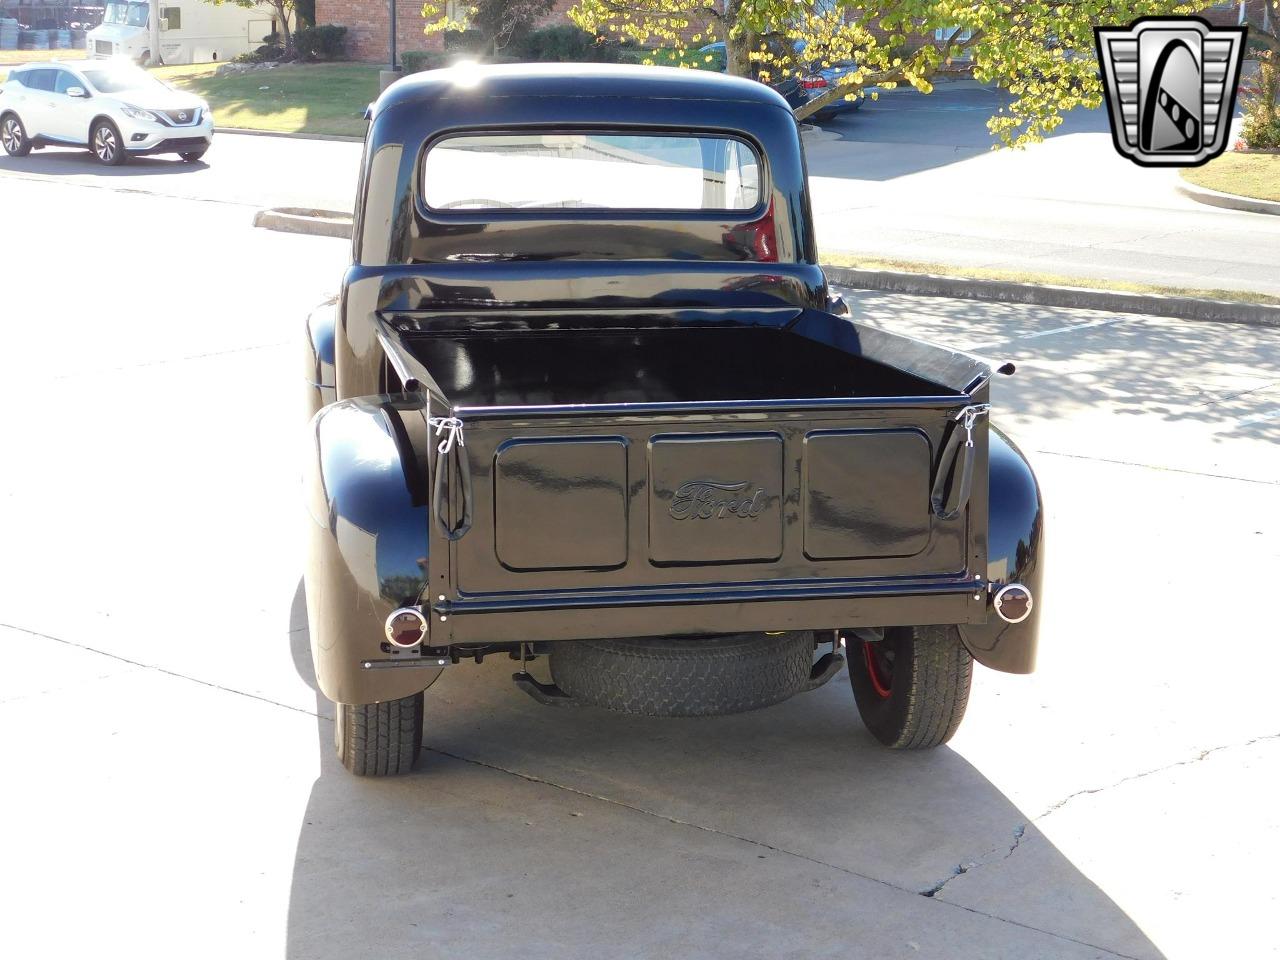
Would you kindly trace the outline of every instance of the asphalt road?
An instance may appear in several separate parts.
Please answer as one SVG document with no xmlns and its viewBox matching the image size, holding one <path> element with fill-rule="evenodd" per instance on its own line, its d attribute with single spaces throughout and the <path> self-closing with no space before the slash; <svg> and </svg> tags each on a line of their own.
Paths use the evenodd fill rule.
<svg viewBox="0 0 1280 960">
<path fill-rule="evenodd" d="M 423 769 L 406 779 L 367 782 L 347 776 L 332 755 L 332 707 L 314 693 L 301 584 L 299 333 L 306 310 L 337 287 L 347 244 L 251 229 L 252 206 L 135 195 L 112 188 L 138 182 L 41 183 L 0 176 L 0 205 L 10 226 L 1 247 L 5 349 L 0 354 L 0 530 L 1 718 L 12 733 L 3 791 L 0 954 L 16 957 L 499 957 L 1180 958 L 1280 956 L 1274 865 L 1280 857 L 1280 720 L 1275 709 L 1274 583 L 1280 536 L 1280 330 L 1049 309 L 864 294 L 853 298 L 861 317 L 1017 362 L 1019 372 L 996 389 L 997 417 L 1032 456 L 1047 498 L 1049 555 L 1041 670 L 1028 678 L 978 671 L 968 717 L 952 745 L 921 756 L 883 752 L 860 727 L 846 680 L 756 714 L 705 721 L 653 721 L 539 707 L 509 683 L 510 665 L 450 668 L 430 693 Z"/>
<path fill-rule="evenodd" d="M 847 252 L 871 258 L 998 268 L 1087 279 L 1099 278 L 1191 288 L 1249 290 L 1280 295 L 1280 217 L 1209 208 L 1176 193 L 1176 171 L 1141 168 L 1115 153 L 1103 114 L 1078 110 L 1047 143 L 1021 151 L 992 151 L 984 122 L 1001 101 L 994 92 L 964 84 L 942 84 L 928 98 L 906 90 L 888 94 L 806 136 L 820 246 L 824 253 Z M 263 207 L 351 210 L 361 145 L 352 143 L 224 134 L 217 137 L 206 164 L 184 165 L 168 158 L 143 159 L 122 168 L 101 169 L 83 152 L 48 149 L 21 160 L 0 156 L 0 175 Z"/>
</svg>

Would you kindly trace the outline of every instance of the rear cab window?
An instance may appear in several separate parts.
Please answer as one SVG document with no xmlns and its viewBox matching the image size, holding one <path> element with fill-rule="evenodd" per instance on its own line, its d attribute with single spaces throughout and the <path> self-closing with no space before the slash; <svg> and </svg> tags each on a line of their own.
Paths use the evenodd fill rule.
<svg viewBox="0 0 1280 960">
<path fill-rule="evenodd" d="M 721 135 L 616 131 L 548 133 L 500 132 L 447 136 L 429 146 L 422 164 L 423 199 L 432 211 L 514 211 L 621 210 L 654 212 L 755 211 L 765 194 L 763 165 L 755 148 L 742 139 Z"/>
</svg>

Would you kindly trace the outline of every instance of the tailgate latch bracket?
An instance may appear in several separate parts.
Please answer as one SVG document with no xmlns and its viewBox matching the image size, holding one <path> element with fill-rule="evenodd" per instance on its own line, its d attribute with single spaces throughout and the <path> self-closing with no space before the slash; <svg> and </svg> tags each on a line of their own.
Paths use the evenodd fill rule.
<svg viewBox="0 0 1280 960">
<path fill-rule="evenodd" d="M 989 414 L 990 403 L 968 404 L 953 416 L 954 425 L 940 455 L 931 494 L 931 504 L 934 515 L 939 519 L 946 521 L 955 519 L 967 504 L 970 495 L 975 455 L 973 437 L 973 429 L 978 418 Z M 951 483 L 948 490 L 948 480 L 955 474 L 957 460 L 960 460 L 958 481 Z"/>
<path fill-rule="evenodd" d="M 428 423 L 438 437 L 432 505 L 432 512 L 443 535 L 448 541 L 458 541 L 470 529 L 472 522 L 472 493 L 469 460 L 465 452 L 464 425 L 460 417 L 428 417 Z M 446 504 L 448 477 L 450 472 L 448 456 L 454 452 L 458 463 L 462 512 L 461 520 L 456 528 L 451 528 L 446 517 Z"/>
</svg>

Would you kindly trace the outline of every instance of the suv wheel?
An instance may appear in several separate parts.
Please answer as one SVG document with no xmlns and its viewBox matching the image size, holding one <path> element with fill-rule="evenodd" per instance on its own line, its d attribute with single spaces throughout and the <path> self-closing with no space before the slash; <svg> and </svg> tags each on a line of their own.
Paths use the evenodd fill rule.
<svg viewBox="0 0 1280 960">
<path fill-rule="evenodd" d="M 887 627 L 882 640 L 870 642 L 854 637 L 848 652 L 849 675 L 859 712 L 870 732 L 887 747 L 898 749 L 918 749 L 934 747 L 947 742 L 955 733 L 965 713 L 971 684 L 972 660 L 955 626 Z"/>
<path fill-rule="evenodd" d="M 112 122 L 103 120 L 95 124 L 91 132 L 90 147 L 96 159 L 104 165 L 118 166 L 125 162 L 127 155 L 118 130 Z"/>
<path fill-rule="evenodd" d="M 188 163 L 193 163 L 202 159 L 206 152 L 206 148 L 193 151 L 179 153 L 179 155 L 182 161 Z"/>
<path fill-rule="evenodd" d="M 29 154 L 32 148 L 31 142 L 27 137 L 25 129 L 21 121 L 16 115 L 11 113 L 4 116 L 0 123 L 0 144 L 8 155 L 16 157 L 23 157 Z"/>
</svg>

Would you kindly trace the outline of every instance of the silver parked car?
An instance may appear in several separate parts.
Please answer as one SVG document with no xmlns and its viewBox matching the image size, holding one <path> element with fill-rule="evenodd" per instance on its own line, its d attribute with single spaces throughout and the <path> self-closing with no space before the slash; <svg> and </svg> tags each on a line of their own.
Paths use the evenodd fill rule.
<svg viewBox="0 0 1280 960">
<path fill-rule="evenodd" d="M 61 63 L 33 64 L 14 68 L 0 88 L 0 144 L 9 155 L 20 157 L 45 146 L 87 147 L 102 164 L 119 165 L 131 156 L 176 154 L 188 163 L 202 159 L 213 137 L 213 116 L 205 100 L 171 88 L 146 71 L 126 61 L 73 64 Z"/>
</svg>

